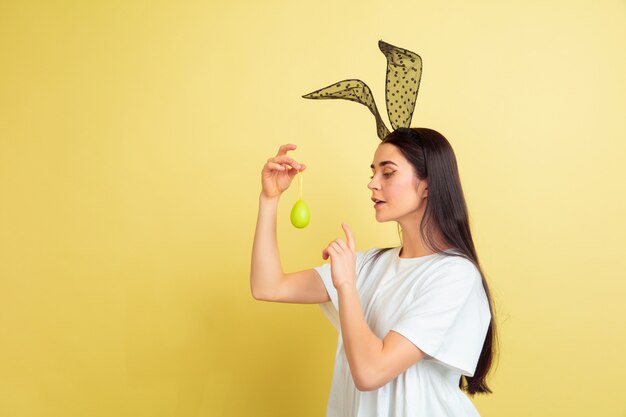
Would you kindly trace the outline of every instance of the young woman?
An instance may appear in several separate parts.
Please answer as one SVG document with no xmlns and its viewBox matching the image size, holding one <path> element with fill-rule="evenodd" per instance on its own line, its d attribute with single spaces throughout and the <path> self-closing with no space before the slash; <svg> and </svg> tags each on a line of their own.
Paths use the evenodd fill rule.
<svg viewBox="0 0 626 417">
<path fill-rule="evenodd" d="M 376 220 L 382 222 L 395 221 L 401 229 L 401 246 L 356 252 L 354 235 L 347 225 L 342 224 L 346 239 L 333 240 L 322 252 L 322 257 L 331 261 L 315 268 L 287 274 L 283 273 L 276 243 L 276 211 L 280 195 L 290 184 L 295 175 L 307 167 L 286 154 L 297 147 L 291 144 L 281 146 L 277 155 L 267 161 L 262 171 L 262 191 L 253 247 L 250 283 L 253 297 L 258 300 L 295 303 L 318 303 L 339 332 L 334 372 L 326 416 L 339 417 L 357 416 L 396 417 L 479 416 L 477 410 L 465 394 L 492 393 L 485 380 L 495 354 L 496 332 L 490 293 L 480 266 L 470 231 L 467 210 L 453 150 L 444 136 L 434 130 L 425 128 L 398 128 L 385 137 L 377 148 L 372 165 L 373 175 L 368 185 L 374 205 Z"/>
</svg>

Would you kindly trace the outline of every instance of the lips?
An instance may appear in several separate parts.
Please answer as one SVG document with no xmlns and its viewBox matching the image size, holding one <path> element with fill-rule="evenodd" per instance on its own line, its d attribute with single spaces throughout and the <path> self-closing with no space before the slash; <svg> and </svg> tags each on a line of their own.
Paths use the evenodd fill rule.
<svg viewBox="0 0 626 417">
<path fill-rule="evenodd" d="M 374 203 L 374 208 L 378 208 L 382 206 L 385 202 L 385 201 L 377 199 L 377 198 L 372 197 L 371 199 Z"/>
</svg>

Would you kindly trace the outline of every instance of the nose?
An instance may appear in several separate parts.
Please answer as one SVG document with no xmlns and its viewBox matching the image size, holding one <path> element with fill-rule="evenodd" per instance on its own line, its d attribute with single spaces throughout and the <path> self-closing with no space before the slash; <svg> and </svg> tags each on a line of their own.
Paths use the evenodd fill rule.
<svg viewBox="0 0 626 417">
<path fill-rule="evenodd" d="M 376 178 L 374 178 L 368 183 L 367 187 L 371 190 L 375 189 L 379 189 L 379 186 L 377 182 Z"/>
</svg>

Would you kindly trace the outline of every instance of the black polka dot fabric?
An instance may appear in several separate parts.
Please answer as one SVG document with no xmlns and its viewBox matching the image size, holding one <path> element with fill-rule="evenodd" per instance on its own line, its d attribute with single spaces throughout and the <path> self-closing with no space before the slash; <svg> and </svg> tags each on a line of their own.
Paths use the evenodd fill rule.
<svg viewBox="0 0 626 417">
<path fill-rule="evenodd" d="M 412 118 L 420 82 L 422 69 L 422 61 L 420 56 L 412 52 L 386 43 L 381 40 L 379 43 L 379 47 L 387 59 L 386 92 L 386 99 L 388 115 L 394 130 L 400 127 L 410 127 L 410 123 Z"/>
<path fill-rule="evenodd" d="M 388 117 L 394 130 L 400 127 L 410 127 L 420 82 L 422 69 L 422 61 L 420 56 L 410 51 L 392 45 L 379 40 L 378 46 L 387 59 L 386 90 L 386 101 Z M 336 83 L 302 96 L 303 98 L 316 99 L 345 99 L 366 105 L 375 117 L 378 137 L 382 140 L 388 135 L 389 131 L 380 116 L 370 89 L 363 81 L 356 79 L 347 79 Z"/>
<path fill-rule="evenodd" d="M 304 98 L 317 99 L 332 99 L 341 98 L 360 103 L 368 107 L 372 114 L 375 116 L 378 136 L 382 139 L 390 133 L 380 116 L 370 89 L 363 81 L 356 79 L 348 79 L 336 83 L 303 96 Z"/>
</svg>

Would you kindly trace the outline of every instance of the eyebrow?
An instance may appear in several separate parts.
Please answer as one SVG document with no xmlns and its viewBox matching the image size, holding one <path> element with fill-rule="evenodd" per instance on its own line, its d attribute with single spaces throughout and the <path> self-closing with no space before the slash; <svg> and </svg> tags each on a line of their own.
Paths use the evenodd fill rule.
<svg viewBox="0 0 626 417">
<path fill-rule="evenodd" d="M 379 163 L 379 167 L 381 167 L 388 164 L 392 164 L 396 166 L 398 166 L 398 165 L 391 161 L 387 160 L 386 161 L 382 161 Z M 374 164 L 373 164 L 370 166 L 372 170 L 373 169 L 375 168 Z"/>
</svg>

